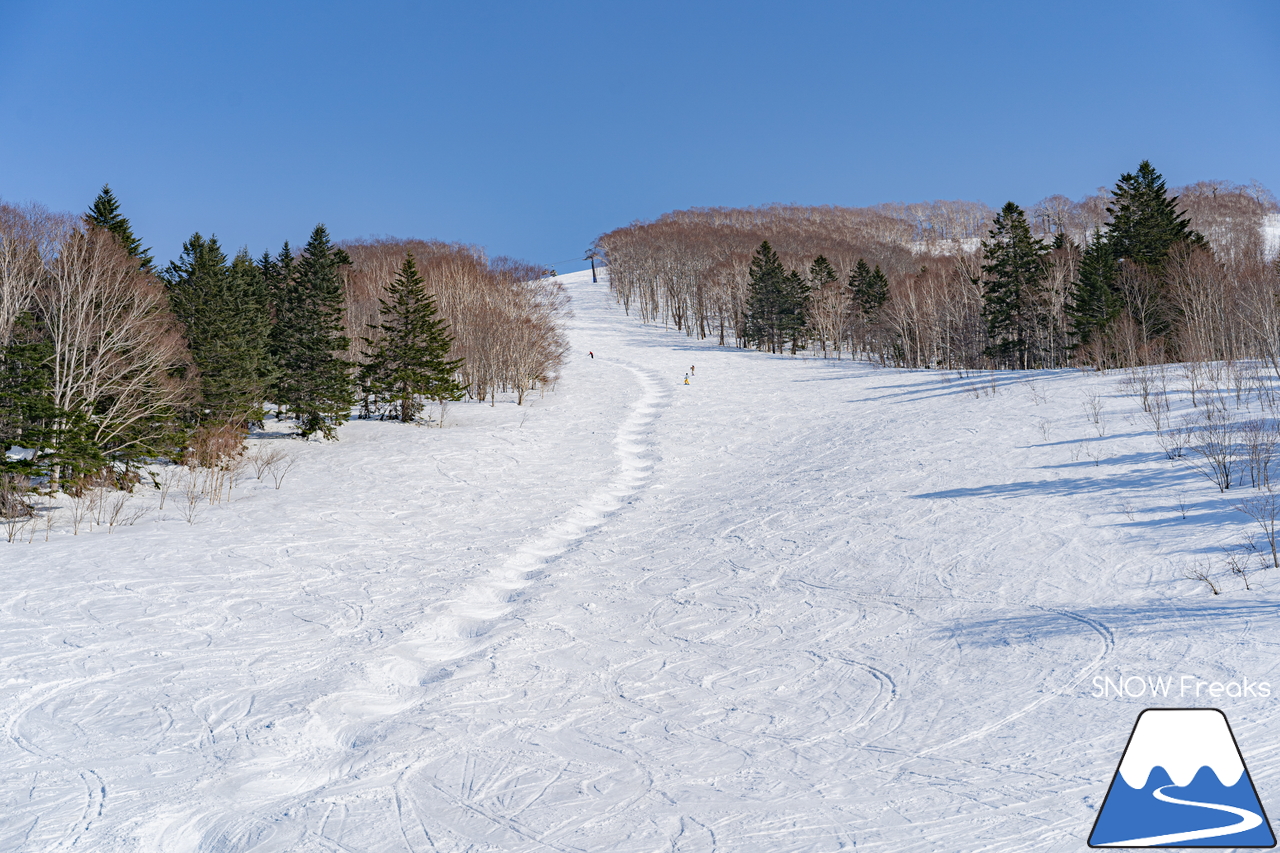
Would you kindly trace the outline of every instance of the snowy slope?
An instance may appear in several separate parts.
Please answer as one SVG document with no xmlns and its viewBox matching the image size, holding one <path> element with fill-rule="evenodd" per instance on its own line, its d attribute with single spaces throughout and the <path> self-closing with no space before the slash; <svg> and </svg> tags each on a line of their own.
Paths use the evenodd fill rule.
<svg viewBox="0 0 1280 853">
<path fill-rule="evenodd" d="M 1264 251 L 1267 259 L 1273 261 L 1280 256 L 1280 214 L 1273 213 L 1265 216 L 1263 225 Z"/>
<path fill-rule="evenodd" d="M 0 547 L 0 722 L 0 849 L 128 851 L 406 850 L 411 851 L 1038 851 L 1082 849 L 1137 712 L 1150 705 L 1220 706 L 1228 714 L 1264 806 L 1279 802 L 1277 598 L 1230 583 L 1221 597 L 1180 578 L 1181 567 L 1247 535 L 1246 521 L 1206 478 L 1166 461 L 1117 376 L 1074 372 L 970 377 L 724 350 L 627 319 L 586 272 L 563 277 L 574 299 L 573 354 L 556 391 L 526 406 L 455 404 L 445 430 L 352 422 L 336 445 L 279 441 L 300 457 L 280 491 L 252 479 L 190 526 L 169 509 L 131 527 Z M 1208 682 L 1271 681 L 1273 697 L 1096 696 L 1095 678 L 1184 675 Z M 1102 400 L 1103 437 L 1085 413 L 1089 394 Z"/>
</svg>

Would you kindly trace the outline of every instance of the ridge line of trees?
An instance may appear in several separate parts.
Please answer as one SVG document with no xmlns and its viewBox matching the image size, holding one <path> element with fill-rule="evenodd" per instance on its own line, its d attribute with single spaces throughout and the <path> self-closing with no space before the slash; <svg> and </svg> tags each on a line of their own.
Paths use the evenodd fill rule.
<svg viewBox="0 0 1280 853">
<path fill-rule="evenodd" d="M 1169 193 L 1160 174 L 1146 160 L 1114 185 L 1078 202 L 1054 195 L 1025 210 L 1011 201 L 998 211 L 964 201 L 852 208 L 781 206 L 679 211 L 603 234 L 592 249 L 609 263 L 611 289 L 628 313 L 721 343 L 778 352 L 808 348 L 841 358 L 845 351 L 887 364 L 911 367 L 1033 368 L 1083 364 L 1106 366 L 1258 356 L 1280 367 L 1280 269 L 1266 257 L 1263 223 L 1280 208 L 1266 188 L 1205 181 Z"/>
</svg>

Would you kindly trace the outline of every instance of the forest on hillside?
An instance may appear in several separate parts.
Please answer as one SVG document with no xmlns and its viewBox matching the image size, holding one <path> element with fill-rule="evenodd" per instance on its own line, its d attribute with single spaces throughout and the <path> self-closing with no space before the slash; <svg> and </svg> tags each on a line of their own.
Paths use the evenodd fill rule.
<svg viewBox="0 0 1280 853">
<path fill-rule="evenodd" d="M 1103 367 L 1250 357 L 1265 359 L 1280 371 L 1280 273 L 1268 250 L 1264 225 L 1280 208 L 1266 187 L 1207 180 L 1169 191 L 1162 176 L 1146 161 L 1105 190 L 1077 201 L 1055 194 L 1025 209 L 1011 202 L 998 211 L 975 202 L 949 201 L 852 207 L 780 205 L 744 209 L 694 208 L 616 229 L 599 237 L 592 251 L 609 265 L 611 288 L 628 313 L 724 344 L 795 353 L 808 348 L 830 358 L 850 354 L 904 367 L 997 368 L 1049 368 L 1075 364 Z"/>
<path fill-rule="evenodd" d="M 38 205 L 0 204 L 0 450 L 0 517 L 31 511 L 23 495 L 34 489 L 75 493 L 103 485 L 131 488 L 147 463 L 166 462 L 215 469 L 242 456 L 246 434 L 269 417 L 293 425 L 296 436 L 336 438 L 339 426 L 353 416 L 411 421 L 423 414 L 426 403 L 468 399 L 493 403 L 499 393 L 513 393 L 519 403 L 531 389 L 552 385 L 568 348 L 563 328 L 568 298 L 549 272 L 509 258 L 490 258 L 478 247 L 436 241 L 383 239 L 336 242 L 320 224 L 297 252 L 287 243 L 275 254 L 226 253 L 215 236 L 191 235 L 177 259 L 161 267 L 144 247 L 108 186 L 85 215 L 54 213 Z"/>
</svg>

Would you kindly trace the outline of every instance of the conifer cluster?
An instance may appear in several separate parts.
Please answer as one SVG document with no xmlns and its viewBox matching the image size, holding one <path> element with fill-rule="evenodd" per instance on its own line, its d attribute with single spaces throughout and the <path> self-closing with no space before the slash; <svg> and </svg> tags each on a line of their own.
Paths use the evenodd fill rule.
<svg viewBox="0 0 1280 853">
<path fill-rule="evenodd" d="M 191 417 L 197 424 L 227 424 L 240 429 L 263 422 L 263 405 L 275 371 L 266 347 L 270 325 L 270 302 L 263 273 L 243 249 L 229 262 L 215 237 L 205 238 L 197 232 L 184 244 L 179 259 L 169 264 L 162 276 L 167 285 L 172 309 L 184 327 L 199 386 L 199 402 Z"/>
<path fill-rule="evenodd" d="M 339 271 L 351 261 L 345 251 L 333 245 L 325 226 L 316 225 L 300 257 L 294 260 L 287 242 L 274 261 L 264 256 L 262 270 L 274 297 L 275 320 L 270 330 L 269 347 L 277 371 L 272 390 L 278 418 L 290 418 L 296 422 L 300 435 L 305 438 L 318 432 L 328 439 L 336 438 L 337 427 L 348 418 L 355 401 L 351 363 L 343 357 L 350 341 L 342 328 L 343 289 Z"/>
<path fill-rule="evenodd" d="M 786 269 L 769 243 L 764 241 L 751 260 L 749 294 L 744 338 L 748 343 L 775 353 L 780 352 L 789 339 L 794 353 L 799 344 L 805 325 L 805 301 L 812 285 L 798 271 Z M 826 271 L 820 267 L 820 274 Z"/>
<path fill-rule="evenodd" d="M 270 403 L 279 419 L 295 421 L 298 436 L 336 438 L 338 427 L 350 417 L 359 392 L 363 414 L 413 421 L 427 400 L 459 400 L 468 390 L 458 379 L 465 361 L 450 354 L 454 340 L 410 254 L 387 288 L 377 322 L 370 324 L 358 359 L 351 358 L 343 270 L 352 263 L 347 251 L 334 244 L 323 224 L 316 226 L 298 257 L 287 244 L 274 257 L 267 253 L 256 263 L 243 248 L 229 259 L 215 236 L 191 235 L 174 261 L 158 272 L 111 189 L 105 185 L 87 213 L 78 219 L 0 204 L 0 448 L 0 475 L 7 496 L 20 475 L 46 488 L 76 491 L 103 480 L 126 486 L 136 481 L 138 467 L 152 459 L 182 460 L 194 438 L 207 433 L 242 438 L 253 426 L 261 426 Z M 4 512 L 21 512 L 25 504 L 6 498 Z"/>
</svg>

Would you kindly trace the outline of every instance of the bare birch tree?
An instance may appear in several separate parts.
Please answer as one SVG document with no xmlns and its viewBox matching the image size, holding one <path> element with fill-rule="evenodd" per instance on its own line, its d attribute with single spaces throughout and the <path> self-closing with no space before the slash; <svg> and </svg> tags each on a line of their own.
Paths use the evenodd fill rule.
<svg viewBox="0 0 1280 853">
<path fill-rule="evenodd" d="M 170 427 L 158 421 L 190 399 L 190 384 L 174 374 L 187 364 L 188 352 L 160 281 L 142 271 L 108 231 L 92 228 L 73 233 L 49 265 L 47 279 L 35 299 L 53 346 L 53 402 L 60 411 L 83 418 L 88 427 L 87 437 L 95 446 L 113 454 L 152 444 Z"/>
</svg>

